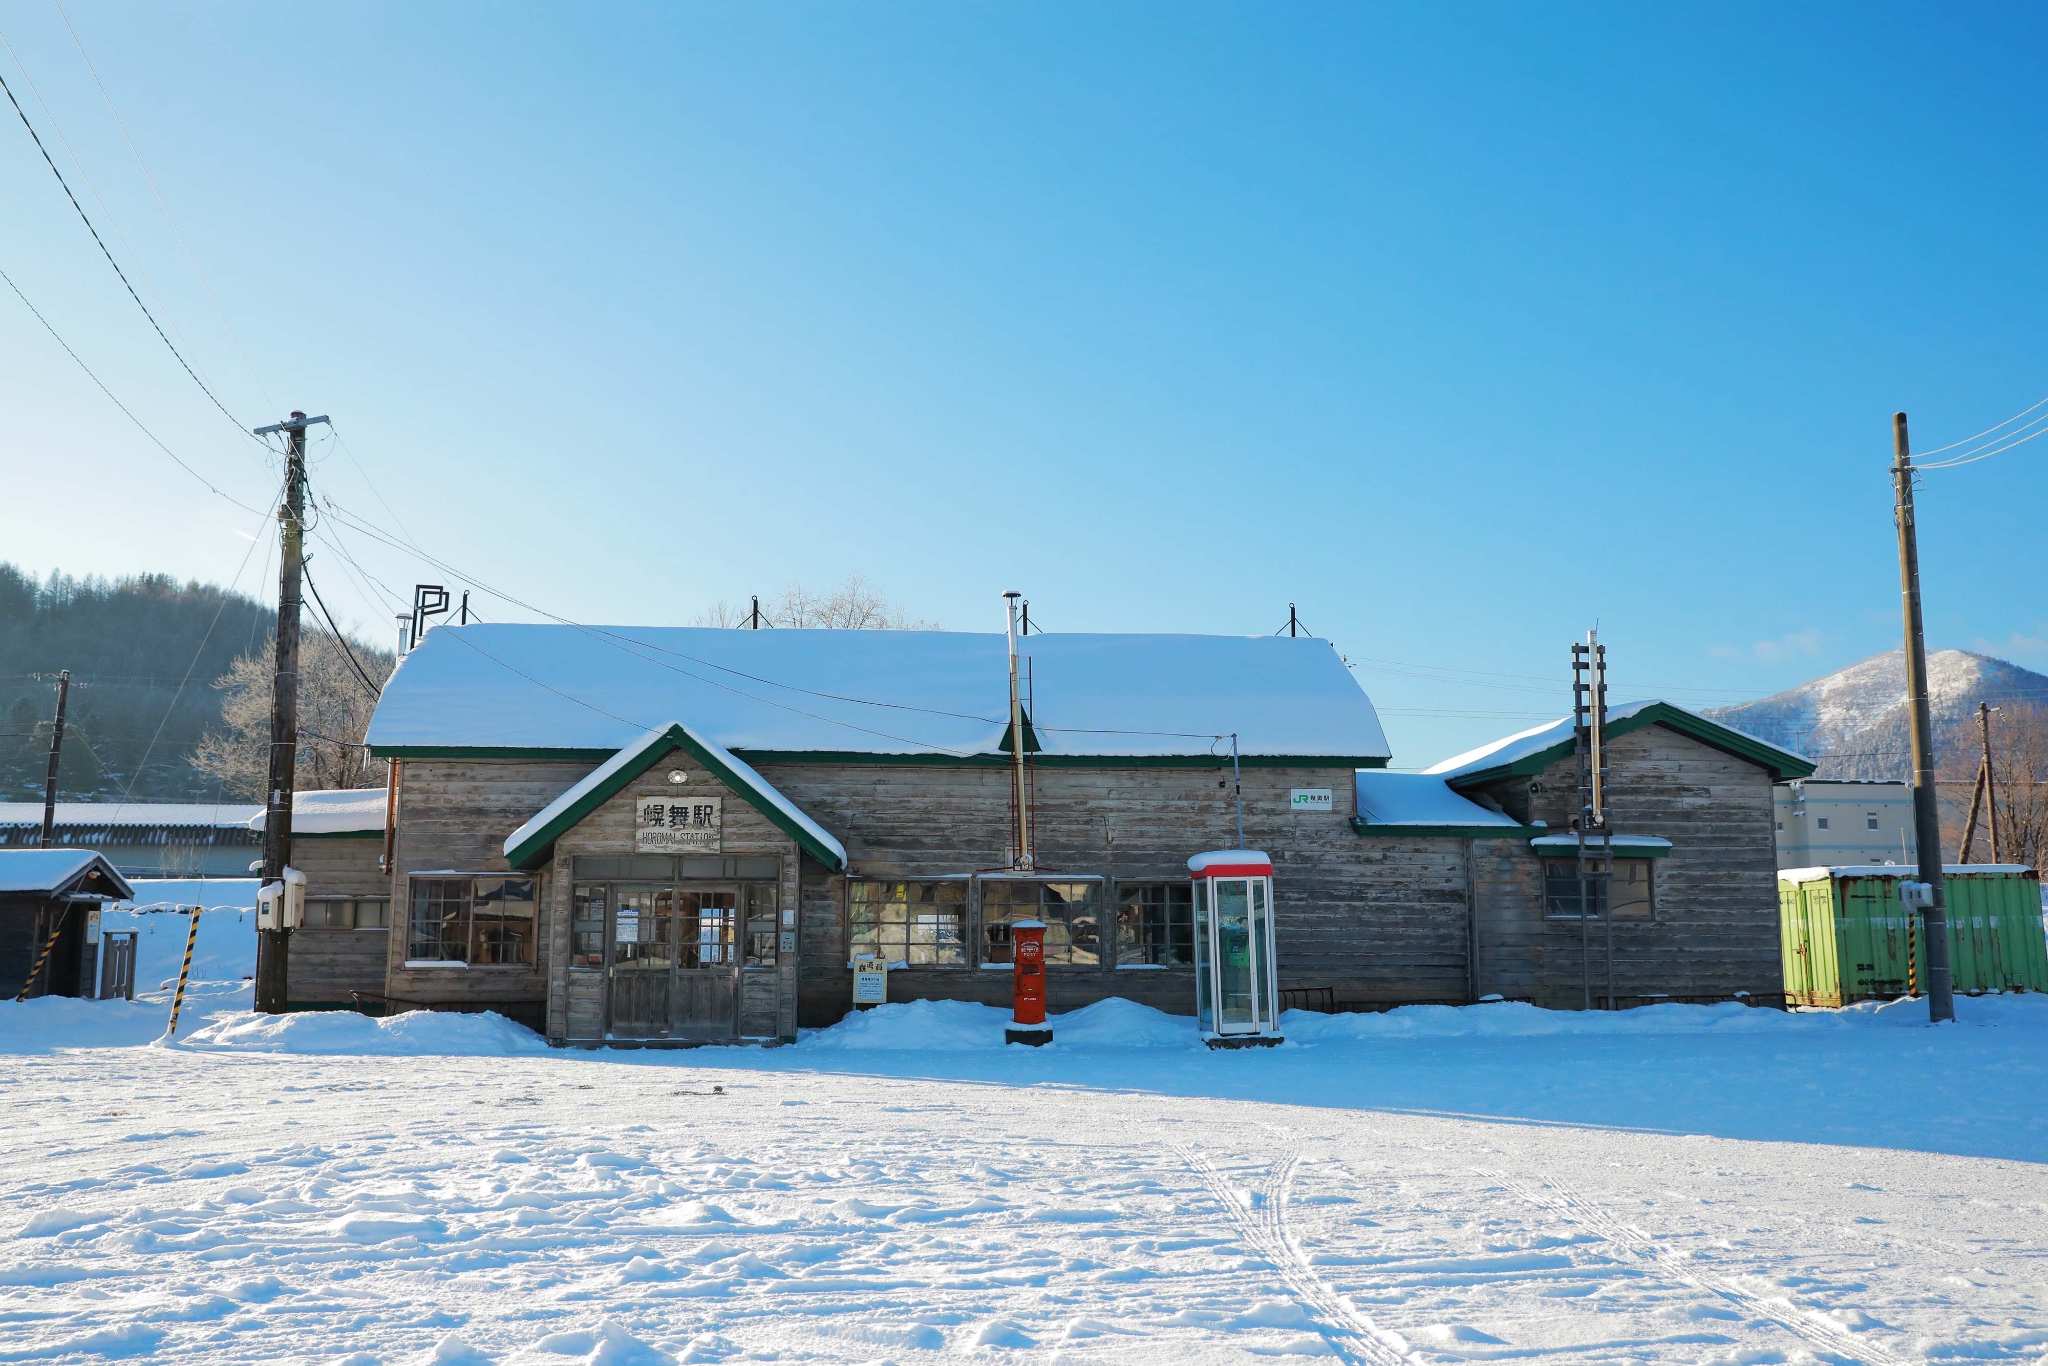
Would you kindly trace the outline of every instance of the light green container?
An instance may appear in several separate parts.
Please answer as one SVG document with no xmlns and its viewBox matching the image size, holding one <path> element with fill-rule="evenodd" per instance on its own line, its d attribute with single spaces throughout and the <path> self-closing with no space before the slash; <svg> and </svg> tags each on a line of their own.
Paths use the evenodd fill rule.
<svg viewBox="0 0 2048 1366">
<path fill-rule="evenodd" d="M 1897 893 L 1900 881 L 1917 877 L 1917 870 L 1898 864 L 1780 871 L 1781 948 L 1786 995 L 1792 1005 L 1837 1006 L 1860 1000 L 1893 998 L 1925 984 L 1924 948 Z M 2048 942 L 2044 942 L 2039 874 L 2018 865 L 1957 865 L 1943 870 L 1954 988 L 1957 992 L 2048 991 Z"/>
</svg>

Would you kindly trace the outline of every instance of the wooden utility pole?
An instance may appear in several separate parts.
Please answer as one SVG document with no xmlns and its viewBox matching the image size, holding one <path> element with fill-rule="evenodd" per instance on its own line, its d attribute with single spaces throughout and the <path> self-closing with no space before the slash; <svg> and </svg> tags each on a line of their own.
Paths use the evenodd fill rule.
<svg viewBox="0 0 2048 1366">
<path fill-rule="evenodd" d="M 56 709 L 47 769 L 45 799 L 39 847 L 50 848 L 53 839 L 61 750 L 65 728 L 70 676 L 67 669 L 59 672 Z"/>
<path fill-rule="evenodd" d="M 1982 749 L 1979 773 L 1974 784 L 1958 862 L 1969 864 L 1973 852 L 1977 821 L 1980 810 L 1986 811 L 1993 864 L 2002 861 L 1997 819 L 1995 784 L 1995 774 L 1989 735 L 1989 713 L 1994 710 L 1980 700 L 1977 709 Z"/>
<path fill-rule="evenodd" d="M 291 828 L 295 789 L 300 626 L 306 472 L 305 428 L 329 420 L 294 410 L 287 421 L 256 429 L 258 436 L 282 432 L 288 441 L 285 490 L 280 510 L 281 562 L 275 639 L 271 732 L 261 873 L 263 884 L 280 881 L 291 854 Z M 259 1012 L 281 1014 L 286 1007 L 289 928 L 258 931 L 254 1007 Z"/>
<path fill-rule="evenodd" d="M 1923 921 L 1927 995 L 1931 1023 L 1953 1021 L 1952 977 L 1945 900 L 1919 569 L 1907 414 L 1901 412 L 1894 415 L 1895 461 L 1892 470 L 1895 483 L 1895 511 L 1902 589 L 1914 805 L 1920 883 L 1926 886 L 1927 903 L 1918 909 Z"/>
</svg>

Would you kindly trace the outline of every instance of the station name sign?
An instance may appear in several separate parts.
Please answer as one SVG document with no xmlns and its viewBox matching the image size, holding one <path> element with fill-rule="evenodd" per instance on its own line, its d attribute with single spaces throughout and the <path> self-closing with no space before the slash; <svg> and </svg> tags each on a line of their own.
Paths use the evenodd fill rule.
<svg viewBox="0 0 2048 1366">
<path fill-rule="evenodd" d="M 722 815 L 722 796 L 709 795 L 686 798 L 663 796 L 638 798 L 636 811 L 635 850 L 642 853 L 721 853 Z"/>
<path fill-rule="evenodd" d="M 1297 811 L 1329 812 L 1334 810 L 1333 791 L 1328 788 L 1295 788 L 1290 791 L 1290 809 Z"/>
</svg>

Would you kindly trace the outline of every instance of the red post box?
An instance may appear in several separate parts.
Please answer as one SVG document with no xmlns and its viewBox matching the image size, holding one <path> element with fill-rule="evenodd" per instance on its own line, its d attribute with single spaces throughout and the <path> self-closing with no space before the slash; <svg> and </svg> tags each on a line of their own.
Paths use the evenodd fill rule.
<svg viewBox="0 0 2048 1366">
<path fill-rule="evenodd" d="M 1010 927 L 1013 959 L 1013 1019 L 1006 1031 L 1006 1042 L 1036 1046 L 1051 1042 L 1052 1032 L 1046 1021 L 1045 1010 L 1044 921 L 1029 920 L 1012 923 Z"/>
</svg>

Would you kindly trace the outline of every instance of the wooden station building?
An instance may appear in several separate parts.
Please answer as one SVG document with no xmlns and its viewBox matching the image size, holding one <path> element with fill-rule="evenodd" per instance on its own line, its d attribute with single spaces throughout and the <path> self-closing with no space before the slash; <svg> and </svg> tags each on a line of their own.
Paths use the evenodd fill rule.
<svg viewBox="0 0 2048 1366">
<path fill-rule="evenodd" d="M 1537 729 L 1420 774 L 1395 774 L 1374 706 L 1327 642 L 1311 638 L 1045 634 L 1022 640 L 1032 842 L 1024 867 L 1016 845 L 1007 649 L 1001 634 L 474 625 L 436 627 L 402 663 L 385 690 L 367 737 L 373 754 L 394 760 L 387 957 L 372 990 L 398 1008 L 497 1009 L 570 1046 L 787 1040 L 850 1009 L 855 956 L 891 962 L 889 997 L 1009 1001 L 1011 924 L 1043 920 L 1052 1011 L 1119 995 L 1182 1014 L 1194 1011 L 1190 854 L 1246 846 L 1272 855 L 1282 1003 L 1354 1009 L 1499 996 L 1574 1007 L 1596 977 L 1601 1002 L 1780 994 L 1771 782 L 1810 771 L 1804 760 L 1661 702 L 1613 712 L 1610 783 L 1626 871 L 1591 937 L 1559 895 L 1556 840 L 1573 802 L 1570 725 Z M 1612 966 L 1583 958 L 1612 922 Z"/>
</svg>

